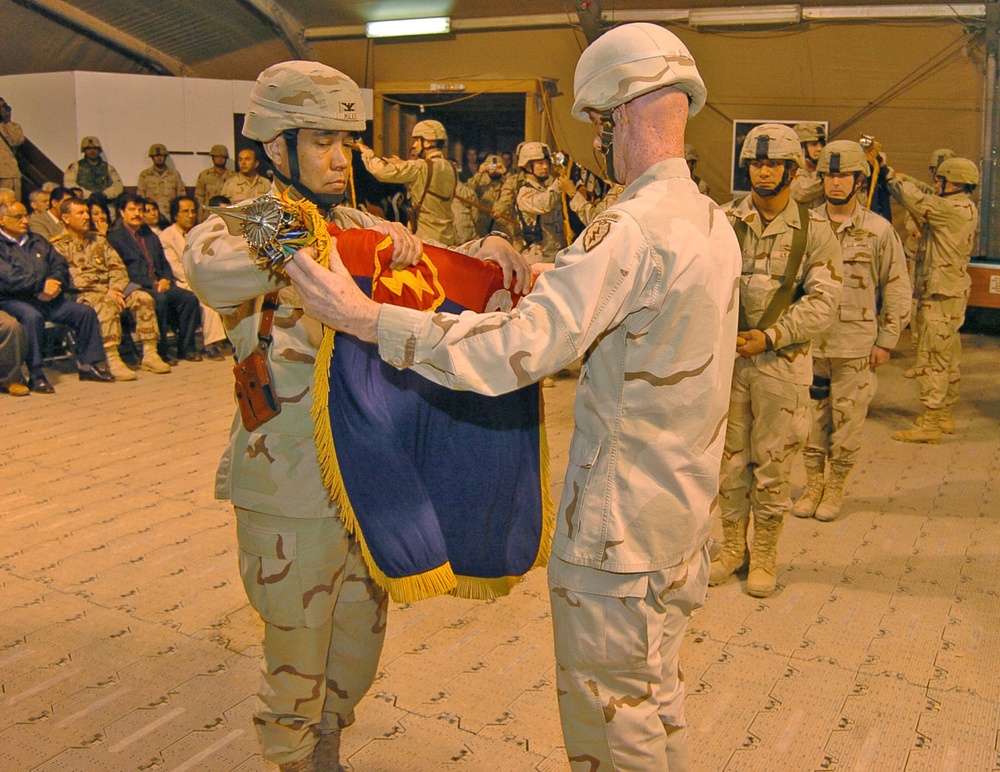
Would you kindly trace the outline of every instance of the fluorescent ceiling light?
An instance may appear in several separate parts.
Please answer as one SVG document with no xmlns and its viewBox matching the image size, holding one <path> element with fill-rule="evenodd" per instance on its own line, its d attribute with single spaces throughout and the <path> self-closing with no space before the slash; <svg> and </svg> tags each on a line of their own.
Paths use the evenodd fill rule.
<svg viewBox="0 0 1000 772">
<path fill-rule="evenodd" d="M 694 8 L 689 11 L 688 23 L 694 27 L 729 27 L 798 24 L 802 18 L 802 9 L 800 5 L 782 5 L 721 8 Z"/>
<path fill-rule="evenodd" d="M 444 34 L 450 32 L 451 24 L 450 17 L 432 17 L 426 18 L 393 20 L 369 22 L 365 25 L 367 38 L 404 37 L 423 35 Z"/>
</svg>

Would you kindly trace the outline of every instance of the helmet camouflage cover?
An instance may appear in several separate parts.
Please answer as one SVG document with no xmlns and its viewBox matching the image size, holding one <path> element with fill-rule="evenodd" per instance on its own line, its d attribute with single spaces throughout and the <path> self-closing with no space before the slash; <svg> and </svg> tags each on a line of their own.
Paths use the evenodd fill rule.
<svg viewBox="0 0 1000 772">
<path fill-rule="evenodd" d="M 707 95 L 705 84 L 688 49 L 676 35 L 658 25 L 649 23 L 632 23 L 616 27 L 605 33 L 585 49 L 575 69 L 573 116 L 580 120 L 589 121 L 587 110 L 606 111 L 646 93 L 669 85 L 689 94 L 689 115 L 694 115 L 704 106 Z"/>
<path fill-rule="evenodd" d="M 447 141 L 447 134 L 444 126 L 439 121 L 433 120 L 424 120 L 415 124 L 411 133 L 411 138 L 421 138 L 430 141 Z"/>
<path fill-rule="evenodd" d="M 364 129 L 366 117 L 361 91 L 353 80 L 336 69 L 313 61 L 287 61 L 272 66 L 260 73 L 252 89 L 242 132 L 248 138 L 264 142 L 272 140 L 283 131 L 291 129 L 304 129 L 357 132 Z"/>
<path fill-rule="evenodd" d="M 165 156 L 169 155 L 168 151 L 165 145 L 161 143 L 155 143 L 150 146 L 148 153 L 148 157 L 153 157 L 159 155 Z"/>
<path fill-rule="evenodd" d="M 765 123 L 754 127 L 747 135 L 744 141 L 740 155 L 740 165 L 746 165 L 752 160 L 781 160 L 792 161 L 802 167 L 803 161 L 801 146 L 797 135 L 792 129 L 783 124 Z"/>
<path fill-rule="evenodd" d="M 871 170 L 863 149 L 858 142 L 847 140 L 837 140 L 826 145 L 823 149 L 817 162 L 817 170 L 821 173 L 840 173 L 861 172 L 866 176 L 870 175 Z"/>
<path fill-rule="evenodd" d="M 929 165 L 930 170 L 936 170 L 937 168 L 942 162 L 955 156 L 954 151 L 948 148 L 941 148 L 934 151 L 931 155 Z"/>
<path fill-rule="evenodd" d="M 228 159 L 229 156 L 227 147 L 221 144 L 217 144 L 212 146 L 209 153 L 210 157 L 223 157 Z"/>
<path fill-rule="evenodd" d="M 940 177 L 951 183 L 958 184 L 978 186 L 980 181 L 978 166 L 971 160 L 956 156 L 942 161 L 935 172 L 935 176 Z"/>
<path fill-rule="evenodd" d="M 99 150 L 101 149 L 101 144 L 99 140 L 96 136 L 86 136 L 81 141 L 80 151 L 82 152 L 89 148 L 95 148 Z"/>
<path fill-rule="evenodd" d="M 825 142 L 827 138 L 825 126 L 821 123 L 815 122 L 804 122 L 795 125 L 794 130 L 800 143 L 815 142 Z"/>
<path fill-rule="evenodd" d="M 549 160 L 551 156 L 549 148 L 545 143 L 532 141 L 523 143 L 519 148 L 516 162 L 518 167 L 525 168 L 529 163 L 539 160 Z"/>
</svg>

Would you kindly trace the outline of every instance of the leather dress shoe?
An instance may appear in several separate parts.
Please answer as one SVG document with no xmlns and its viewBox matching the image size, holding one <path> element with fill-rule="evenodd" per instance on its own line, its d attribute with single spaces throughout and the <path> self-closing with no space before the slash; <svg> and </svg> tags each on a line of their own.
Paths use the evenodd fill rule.
<svg viewBox="0 0 1000 772">
<path fill-rule="evenodd" d="M 199 362 L 203 360 L 202 356 L 195 352 L 189 352 L 182 355 L 181 359 L 185 361 L 192 362 Z"/>
<path fill-rule="evenodd" d="M 215 361 L 223 361 L 226 357 L 218 344 L 213 343 L 205 347 L 204 354 L 208 359 Z"/>
<path fill-rule="evenodd" d="M 102 369 L 99 365 L 87 364 L 81 363 L 78 368 L 79 372 L 79 380 L 83 381 L 106 382 L 114 382 L 115 378 L 109 371 Z"/>
<path fill-rule="evenodd" d="M 51 394 L 56 392 L 54 388 L 43 373 L 38 373 L 29 375 L 28 386 L 30 391 L 38 393 Z"/>
<path fill-rule="evenodd" d="M 162 361 L 171 366 L 177 365 L 179 360 L 175 357 L 169 353 L 164 351 L 160 351 L 159 354 Z"/>
</svg>

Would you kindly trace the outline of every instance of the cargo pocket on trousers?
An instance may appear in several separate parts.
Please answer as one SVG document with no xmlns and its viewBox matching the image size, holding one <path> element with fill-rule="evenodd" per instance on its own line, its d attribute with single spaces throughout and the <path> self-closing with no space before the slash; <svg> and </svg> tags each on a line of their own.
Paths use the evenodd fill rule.
<svg viewBox="0 0 1000 772">
<path fill-rule="evenodd" d="M 301 577 L 297 562 L 298 553 L 297 536 L 294 532 L 277 532 L 237 522 L 240 571 L 246 594 L 251 605 L 266 622 L 284 627 L 301 627 L 306 626 Z"/>
</svg>

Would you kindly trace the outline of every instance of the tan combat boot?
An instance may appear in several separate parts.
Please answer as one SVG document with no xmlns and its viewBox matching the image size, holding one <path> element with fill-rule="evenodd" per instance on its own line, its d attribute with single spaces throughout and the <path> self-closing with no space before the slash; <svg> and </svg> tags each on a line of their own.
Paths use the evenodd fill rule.
<svg viewBox="0 0 1000 772">
<path fill-rule="evenodd" d="M 917 373 L 917 369 L 915 365 L 908 368 L 904 371 L 904 377 L 910 379 L 914 379 Z"/>
<path fill-rule="evenodd" d="M 906 442 L 938 444 L 941 440 L 941 431 L 940 426 L 941 410 L 925 409 L 919 426 L 912 429 L 893 432 L 893 439 Z"/>
<path fill-rule="evenodd" d="M 815 512 L 815 519 L 826 522 L 832 521 L 839 515 L 842 504 L 843 490 L 846 479 L 853 465 L 848 463 L 831 461 L 830 470 L 821 501 Z"/>
<path fill-rule="evenodd" d="M 340 729 L 332 732 L 322 734 L 313 754 L 313 760 L 316 772 L 341 772 L 344 768 L 340 765 L 339 756 L 341 737 Z"/>
<path fill-rule="evenodd" d="M 116 345 L 110 345 L 105 347 L 105 353 L 109 372 L 113 375 L 116 381 L 132 381 L 137 379 L 136 373 L 127 366 L 121 359 Z"/>
<path fill-rule="evenodd" d="M 156 347 L 155 342 L 143 341 L 143 355 L 141 365 L 143 369 L 156 374 L 165 374 L 171 371 L 170 365 L 164 362 L 158 353 Z"/>
<path fill-rule="evenodd" d="M 750 568 L 746 586 L 748 594 L 755 597 L 767 597 L 773 593 L 776 587 L 776 553 L 778 538 L 782 529 L 783 521 L 779 519 L 770 519 L 766 520 L 755 518 L 753 539 L 750 549 Z"/>
<path fill-rule="evenodd" d="M 941 408 L 939 424 L 939 428 L 942 434 L 947 434 L 951 435 L 955 434 L 955 426 L 952 407 Z M 918 428 L 922 426 L 923 416 L 920 416 L 915 419 L 915 424 Z"/>
<path fill-rule="evenodd" d="M 802 454 L 807 477 L 807 483 L 803 494 L 793 504 L 793 514 L 798 517 L 803 518 L 812 517 L 816 512 L 818 506 L 824 495 L 824 476 L 825 454 L 806 451 Z"/>
<path fill-rule="evenodd" d="M 722 550 L 710 565 L 709 585 L 714 586 L 723 582 L 738 570 L 744 567 L 748 561 L 747 541 L 748 517 L 744 517 L 737 520 L 722 519 L 722 523 L 724 535 L 724 545 Z"/>
</svg>

